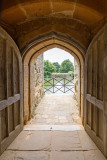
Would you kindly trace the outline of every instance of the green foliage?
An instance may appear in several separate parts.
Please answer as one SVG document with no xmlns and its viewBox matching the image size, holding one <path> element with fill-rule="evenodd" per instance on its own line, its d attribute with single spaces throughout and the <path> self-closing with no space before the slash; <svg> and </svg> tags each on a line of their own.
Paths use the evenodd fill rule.
<svg viewBox="0 0 107 160">
<path fill-rule="evenodd" d="M 56 74 L 61 73 L 70 73 L 71 76 L 74 77 L 74 67 L 72 62 L 68 59 L 66 60 L 64 60 L 61 65 L 60 67 L 60 64 L 58 62 L 54 62 L 53 64 L 47 60 L 44 61 L 44 77 L 46 78 L 50 78 L 52 73 L 58 73 Z"/>
<path fill-rule="evenodd" d="M 74 71 L 69 71 L 68 73 L 70 73 L 70 77 L 71 75 L 73 79 L 74 77 Z"/>
<path fill-rule="evenodd" d="M 69 73 L 52 73 L 51 76 L 53 78 L 70 78 L 71 74 Z"/>
<path fill-rule="evenodd" d="M 52 63 L 47 60 L 45 60 L 44 63 L 44 77 L 47 78 L 51 77 L 51 73 L 55 73 L 56 72 L 56 68 Z"/>
<path fill-rule="evenodd" d="M 58 62 L 54 62 L 53 64 L 56 68 L 56 72 L 59 73 L 60 71 L 60 64 Z"/>
<path fill-rule="evenodd" d="M 65 59 L 62 63 L 61 62 L 60 73 L 68 73 L 70 71 L 74 71 L 74 67 L 72 62 L 68 59 L 66 61 Z"/>
</svg>

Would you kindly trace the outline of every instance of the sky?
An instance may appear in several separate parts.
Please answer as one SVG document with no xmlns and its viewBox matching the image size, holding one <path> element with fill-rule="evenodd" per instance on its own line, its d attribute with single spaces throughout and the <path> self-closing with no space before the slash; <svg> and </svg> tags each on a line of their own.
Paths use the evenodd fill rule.
<svg viewBox="0 0 107 160">
<path fill-rule="evenodd" d="M 53 63 L 54 62 L 58 62 L 60 65 L 64 60 L 69 59 L 74 65 L 74 57 L 69 53 L 61 49 L 57 48 L 53 48 L 51 49 L 50 49 L 45 52 L 44 53 L 44 60 L 48 60 Z"/>
</svg>

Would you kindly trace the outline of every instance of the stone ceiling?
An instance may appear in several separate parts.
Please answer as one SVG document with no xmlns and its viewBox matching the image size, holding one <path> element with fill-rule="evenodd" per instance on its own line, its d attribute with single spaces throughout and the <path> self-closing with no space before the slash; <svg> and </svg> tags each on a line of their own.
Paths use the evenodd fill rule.
<svg viewBox="0 0 107 160">
<path fill-rule="evenodd" d="M 107 12 L 107 0 L 2 0 L 1 15 L 1 25 L 13 38 L 17 43 L 20 48 L 24 47 L 24 45 L 39 35 L 50 32 L 54 31 L 64 35 L 72 37 L 84 47 L 88 46 L 89 42 L 92 38 L 104 24 L 106 22 Z"/>
</svg>

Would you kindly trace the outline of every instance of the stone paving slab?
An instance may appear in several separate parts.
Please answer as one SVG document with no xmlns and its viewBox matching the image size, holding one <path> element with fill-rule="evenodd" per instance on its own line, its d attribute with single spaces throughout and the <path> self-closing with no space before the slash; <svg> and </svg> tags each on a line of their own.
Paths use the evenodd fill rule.
<svg viewBox="0 0 107 160">
<path fill-rule="evenodd" d="M 55 152 L 51 152 L 50 156 L 50 160 L 84 160 L 84 155 L 82 151 L 78 151 L 64 152 L 57 152 L 53 151 Z"/>
<path fill-rule="evenodd" d="M 50 152 L 46 151 L 5 151 L 0 158 L 0 160 L 106 160 L 106 159 L 103 155 L 99 150 L 93 150 L 89 151 L 83 151 L 85 152 L 81 151 L 53 151 Z"/>
<path fill-rule="evenodd" d="M 51 94 L 53 95 L 45 95 L 40 103 L 35 110 L 35 114 L 33 118 L 30 122 L 28 122 L 29 124 L 46 125 L 70 125 L 81 124 L 81 120 L 79 116 L 79 109 L 77 105 L 77 103 L 73 95 L 55 95 Z"/>
<path fill-rule="evenodd" d="M 94 149 L 98 149 L 95 144 L 88 135 L 85 131 L 86 130 L 80 130 L 82 131 L 78 131 L 79 136 L 81 143 L 83 151 L 84 150 L 89 150 L 92 149 L 90 150 Z"/>
<path fill-rule="evenodd" d="M 66 152 L 62 152 L 60 151 L 61 152 L 57 151 L 59 152 L 55 151 L 52 151 L 50 154 L 50 160 L 107 160 L 99 150 L 93 150 L 89 151 L 72 151 L 68 152 L 70 151 Z"/>
<path fill-rule="evenodd" d="M 32 130 L 49 130 L 47 131 L 51 130 L 62 131 L 71 131 L 80 130 L 84 130 L 84 127 L 81 125 L 70 125 L 72 126 L 67 125 L 63 126 L 65 125 L 35 125 L 31 124 L 33 125 L 25 125 L 24 128 L 25 131 Z"/>
<path fill-rule="evenodd" d="M 51 150 L 56 151 L 63 151 L 78 150 L 82 150 L 82 148 L 79 138 L 77 131 L 68 132 L 64 131 L 54 131 L 53 130 L 52 135 Z"/>
<path fill-rule="evenodd" d="M 40 152 L 36 151 L 5 151 L 0 158 L 0 160 L 49 160 L 49 152 L 39 151 Z"/>
<path fill-rule="evenodd" d="M 36 130 L 38 131 L 22 131 L 20 134 L 13 142 L 8 148 L 2 155 L 0 158 L 0 160 L 106 160 L 106 159 L 103 155 L 98 149 L 94 143 L 87 134 L 84 130 L 76 131 L 54 131 L 56 130 L 50 131 L 40 131 Z"/>
<path fill-rule="evenodd" d="M 43 150 L 47 151 L 48 150 L 59 151 L 63 151 L 68 150 L 66 151 L 79 150 L 96 150 L 98 149 L 95 144 L 90 138 L 84 130 L 78 131 L 55 131 L 57 130 L 45 131 L 33 130 L 31 131 L 22 131 L 20 134 L 8 148 L 8 149 L 13 150 L 35 150 L 40 151 L 38 150 Z"/>
<path fill-rule="evenodd" d="M 49 150 L 50 146 L 51 138 L 51 132 L 47 131 L 22 131 L 19 135 L 8 148 L 8 149 L 13 150 L 23 150 L 21 151 L 26 150 Z"/>
<path fill-rule="evenodd" d="M 99 150 L 98 149 L 96 150 L 85 151 L 84 154 L 85 160 L 107 160 Z"/>
</svg>

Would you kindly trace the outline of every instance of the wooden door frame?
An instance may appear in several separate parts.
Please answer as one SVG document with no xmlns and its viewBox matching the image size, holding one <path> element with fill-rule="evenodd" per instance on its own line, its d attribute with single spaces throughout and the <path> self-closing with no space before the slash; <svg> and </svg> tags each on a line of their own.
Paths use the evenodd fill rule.
<svg viewBox="0 0 107 160">
<path fill-rule="evenodd" d="M 2 41 L 1 48 L 3 44 L 3 54 L 5 54 L 5 61 L 3 58 L 2 61 L 4 60 L 5 66 L 5 70 L 2 72 L 5 72 L 5 77 L 6 81 L 3 82 L 5 86 L 5 90 L 6 94 L 5 98 L 2 98 L 1 102 L 0 100 L 0 155 L 6 149 L 17 136 L 22 130 L 23 128 L 23 90 L 22 85 L 23 87 L 22 80 L 22 60 L 20 52 L 17 46 L 13 40 L 8 34 L 1 26 L 0 29 L 0 36 Z M 8 88 L 8 67 L 8 53 L 12 52 L 11 53 L 12 57 L 12 61 L 11 65 L 12 69 L 12 77 L 9 78 L 12 79 L 12 86 L 13 84 L 12 90 L 12 94 L 10 97 L 8 94 L 9 89 Z M 9 106 L 11 106 L 12 104 L 12 113 L 13 117 L 12 121 L 13 125 L 13 129 L 10 133 L 9 128 Z M 1 127 L 3 123 L 3 110 L 5 110 L 6 131 L 6 135 L 5 138 L 2 138 L 3 132 L 2 134 L 2 129 Z M 17 75 L 19 79 L 18 82 L 18 91 L 16 91 L 15 86 L 16 86 L 16 82 L 14 79 L 16 75 L 13 74 L 17 71 L 15 71 L 13 65 L 14 67 L 15 63 L 18 67 L 16 68 L 18 68 Z M 17 121 L 15 117 L 16 117 L 15 111 L 16 113 L 16 109 L 17 107 L 19 111 L 19 115 L 17 117 L 20 115 L 18 122 Z M 15 62 L 15 58 L 17 62 L 17 65 Z M 9 51 L 8 44 L 10 48 L 10 50 Z M 1 69 L 2 71 L 2 68 Z"/>
<path fill-rule="evenodd" d="M 83 88 L 85 88 L 84 111 L 84 125 L 85 129 L 89 135 L 98 147 L 103 153 L 107 158 L 107 23 L 99 32 L 94 38 L 91 43 L 89 47 L 88 48 L 86 55 L 85 62 L 85 84 L 84 82 L 85 87 Z M 97 98 L 90 95 L 87 95 L 87 70 L 88 56 L 89 56 L 91 52 L 90 51 L 92 47 L 97 40 L 99 40 L 99 38 L 103 33 L 104 35 L 104 60 L 103 77 L 103 102 L 97 99 Z M 104 128 L 103 135 L 103 143 L 98 137 L 98 130 L 99 126 L 97 126 L 97 133 L 95 134 L 96 133 L 92 130 L 91 129 L 87 124 L 87 103 L 86 105 L 87 100 L 94 105 L 97 105 L 99 109 L 101 109 L 103 112 L 103 124 Z M 97 120 L 98 119 L 98 115 L 96 115 Z"/>
</svg>

